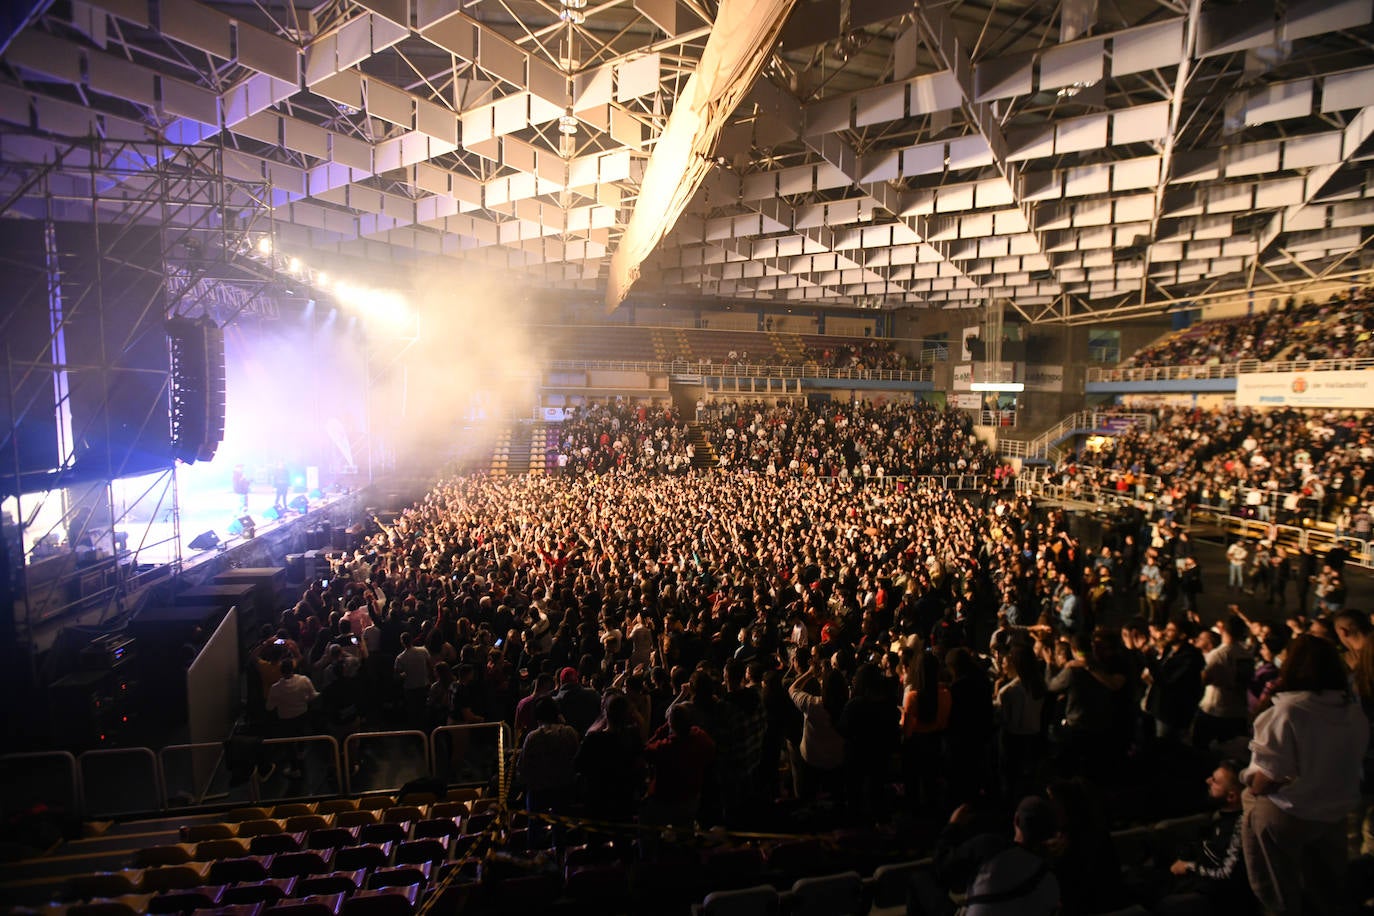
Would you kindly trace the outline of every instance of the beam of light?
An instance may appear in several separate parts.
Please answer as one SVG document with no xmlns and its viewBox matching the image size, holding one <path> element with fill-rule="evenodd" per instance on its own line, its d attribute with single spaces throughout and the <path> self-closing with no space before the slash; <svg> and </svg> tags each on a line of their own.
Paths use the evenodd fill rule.
<svg viewBox="0 0 1374 916">
<path fill-rule="evenodd" d="M 613 256 L 605 298 L 606 313 L 615 311 L 639 277 L 639 268 L 674 225 L 712 166 L 711 154 L 729 117 L 756 79 L 775 46 L 778 35 L 795 0 L 722 0 L 706 46 L 650 157 L 632 216 Z"/>
</svg>

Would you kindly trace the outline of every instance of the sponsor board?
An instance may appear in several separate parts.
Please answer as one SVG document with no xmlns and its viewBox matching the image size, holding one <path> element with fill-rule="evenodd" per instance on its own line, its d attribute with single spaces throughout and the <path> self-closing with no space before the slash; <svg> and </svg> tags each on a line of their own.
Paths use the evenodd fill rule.
<svg viewBox="0 0 1374 916">
<path fill-rule="evenodd" d="M 1062 392 L 1064 383 L 1064 367 L 1060 365 L 1044 365 L 1026 364 L 1022 370 L 1022 380 L 1027 390 L 1053 392 Z"/>
<path fill-rule="evenodd" d="M 1247 373 L 1237 375 L 1236 403 L 1240 406 L 1265 407 L 1320 407 L 1358 409 L 1374 408 L 1374 370 L 1338 370 L 1340 371 L 1308 372 Z"/>
<path fill-rule="evenodd" d="M 952 388 L 956 391 L 970 391 L 973 379 L 973 366 L 969 363 L 957 364 L 952 367 Z"/>
<path fill-rule="evenodd" d="M 981 394 L 975 393 L 968 394 L 956 394 L 952 396 L 952 406 L 958 409 L 967 409 L 980 410 L 983 405 L 983 399 Z"/>
</svg>

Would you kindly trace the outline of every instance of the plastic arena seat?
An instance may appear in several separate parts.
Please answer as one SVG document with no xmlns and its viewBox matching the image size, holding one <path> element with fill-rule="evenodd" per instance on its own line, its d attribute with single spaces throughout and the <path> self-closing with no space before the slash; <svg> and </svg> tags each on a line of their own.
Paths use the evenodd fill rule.
<svg viewBox="0 0 1374 916">
<path fill-rule="evenodd" d="M 325 874 L 333 870 L 330 863 L 321 852 L 311 850 L 285 854 L 274 857 L 269 872 L 271 877 L 278 878 Z"/>
<path fill-rule="evenodd" d="M 699 906 L 693 906 L 692 912 L 701 916 L 775 916 L 779 913 L 781 904 L 779 895 L 773 887 L 767 884 L 734 890 L 715 892 L 708 894 Z"/>
<path fill-rule="evenodd" d="M 402 842 L 408 838 L 408 826 L 404 824 L 392 823 L 379 823 L 362 826 L 359 830 L 358 837 L 360 843 L 397 843 Z"/>
<path fill-rule="evenodd" d="M 445 818 L 459 818 L 467 816 L 469 812 L 469 804 L 465 801 L 450 800 L 438 802 L 430 806 L 429 815 L 430 819 Z"/>
<path fill-rule="evenodd" d="M 211 883 L 227 884 L 237 882 L 253 882 L 268 879 L 273 860 L 272 856 L 247 856 L 239 858 L 225 859 L 211 862 L 209 866 L 208 879 Z"/>
<path fill-rule="evenodd" d="M 272 819 L 257 819 L 243 822 L 238 825 L 237 837 L 250 839 L 257 836 L 285 832 L 282 822 Z"/>
<path fill-rule="evenodd" d="M 461 831 L 459 823 L 451 817 L 435 817 L 419 821 L 415 824 L 412 832 L 415 839 L 420 840 L 430 838 L 452 838 L 458 836 Z"/>
<path fill-rule="evenodd" d="M 358 828 L 349 828 L 336 826 L 311 831 L 307 836 L 304 845 L 305 849 L 318 850 L 334 849 L 358 844 Z"/>
<path fill-rule="evenodd" d="M 210 866 L 206 863 L 189 863 L 180 865 L 149 868 L 144 870 L 140 887 L 141 891 L 154 893 L 198 887 L 206 884 Z"/>
<path fill-rule="evenodd" d="M 413 805 L 398 805 L 385 809 L 382 813 L 382 823 L 389 824 L 399 824 L 415 822 L 424 818 L 424 812 L 420 807 Z"/>
<path fill-rule="evenodd" d="M 364 887 L 367 871 L 360 869 L 352 871 L 336 871 L 326 874 L 303 877 L 298 880 L 295 890 L 298 895 L 307 896 L 341 894 L 347 896 Z"/>
<path fill-rule="evenodd" d="M 268 809 L 259 807 L 244 807 L 231 810 L 222 816 L 226 823 L 241 823 L 249 821 L 268 819 L 274 816 Z"/>
<path fill-rule="evenodd" d="M 335 815 L 344 812 L 357 810 L 357 804 L 355 800 L 351 799 L 331 799 L 317 803 L 315 813 L 321 815 Z"/>
<path fill-rule="evenodd" d="M 180 829 L 180 837 L 183 841 L 195 843 L 208 840 L 223 840 L 236 838 L 237 832 L 237 826 L 218 822 L 185 826 Z"/>
<path fill-rule="evenodd" d="M 297 879 L 293 878 L 275 878 L 257 882 L 236 884 L 225 891 L 221 901 L 226 904 L 241 904 L 262 903 L 270 906 L 279 900 L 292 896 Z"/>
<path fill-rule="evenodd" d="M 189 844 L 173 844 L 143 848 L 137 852 L 134 862 L 135 866 L 141 868 L 184 864 L 193 860 L 194 847 Z"/>
<path fill-rule="evenodd" d="M 376 823 L 378 819 L 376 813 L 370 810 L 355 810 L 339 812 L 334 818 L 334 826 L 339 827 L 358 827 Z"/>
<path fill-rule="evenodd" d="M 873 873 L 873 907 L 878 910 L 889 910 L 905 913 L 909 885 L 913 876 L 919 872 L 930 867 L 930 859 L 884 865 L 879 867 Z"/>
<path fill-rule="evenodd" d="M 307 833 L 311 831 L 330 827 L 332 823 L 330 816 L 310 813 L 286 817 L 284 826 L 287 833 Z"/>
<path fill-rule="evenodd" d="M 361 869 L 374 869 L 384 867 L 389 863 L 391 852 L 391 844 L 365 844 L 356 846 L 340 848 L 335 853 L 333 862 L 335 869 L 349 871 Z"/>
<path fill-rule="evenodd" d="M 869 903 L 866 899 L 863 881 L 857 872 L 845 872 L 839 874 L 799 879 L 792 887 L 789 916 L 860 916 L 868 913 Z"/>
<path fill-rule="evenodd" d="M 248 844 L 234 837 L 233 839 L 219 839 L 203 840 L 194 846 L 193 861 L 212 861 L 218 859 L 242 857 L 248 855 L 249 849 Z"/>
<path fill-rule="evenodd" d="M 340 916 L 412 916 L 419 896 L 419 886 L 414 886 L 407 888 L 394 887 L 376 890 L 361 890 L 346 900 L 340 910 Z"/>
<path fill-rule="evenodd" d="M 286 853 L 300 851 L 304 845 L 305 833 L 286 833 L 264 834 L 252 838 L 250 844 L 250 852 L 254 855 L 265 855 Z"/>
<path fill-rule="evenodd" d="M 151 914 L 164 914 L 185 913 L 198 909 L 210 909 L 220 906 L 225 887 L 218 885 L 213 885 L 173 891 L 153 896 L 148 902 L 147 912 Z"/>
<path fill-rule="evenodd" d="M 375 889 L 389 887 L 408 887 L 414 885 L 424 886 L 428 884 L 432 870 L 431 863 L 425 863 L 405 865 L 398 867 L 377 869 L 368 876 L 367 887 Z"/>
<path fill-rule="evenodd" d="M 337 894 L 320 894 L 279 900 L 271 909 L 272 916 L 336 916 L 346 898 L 343 893 Z"/>
<path fill-rule="evenodd" d="M 447 839 L 433 838 L 426 838 L 401 843 L 396 847 L 394 859 L 396 865 L 403 865 L 427 863 L 440 863 L 448 859 L 449 845 Z"/>
<path fill-rule="evenodd" d="M 72 905 L 66 909 L 65 916 L 114 916 L 140 916 L 148 911 L 148 903 L 151 898 L 146 895 L 124 895 L 116 898 L 95 900 L 85 903 Z"/>
<path fill-rule="evenodd" d="M 284 819 L 294 817 L 315 815 L 315 805 L 308 803 L 283 803 L 274 806 L 270 816 L 279 819 Z"/>
</svg>

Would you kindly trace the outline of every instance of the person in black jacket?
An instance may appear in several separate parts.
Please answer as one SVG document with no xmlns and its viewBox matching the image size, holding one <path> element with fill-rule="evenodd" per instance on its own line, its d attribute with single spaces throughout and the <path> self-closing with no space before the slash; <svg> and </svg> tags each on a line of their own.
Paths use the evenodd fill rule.
<svg viewBox="0 0 1374 916">
<path fill-rule="evenodd" d="M 875 665 L 866 663 L 858 667 L 854 677 L 851 696 L 840 715 L 839 730 L 846 740 L 846 790 L 852 815 L 858 824 L 871 824 L 888 810 L 885 793 L 889 760 L 898 748 L 900 735 L 898 707 L 894 702 L 888 685 Z"/>
<path fill-rule="evenodd" d="M 1213 912 L 1242 915 L 1256 912 L 1257 905 L 1246 875 L 1242 843 L 1242 794 L 1245 788 L 1240 779 L 1240 766 L 1233 761 L 1222 761 L 1205 781 L 1210 800 L 1219 807 L 1200 842 L 1181 849 L 1169 869 L 1171 877 L 1164 885 L 1167 895 L 1156 912 L 1171 912 L 1187 902 L 1181 898 L 1197 895 L 1206 899 Z"/>
<path fill-rule="evenodd" d="M 1049 916 L 1060 911 L 1060 885 L 1047 860 L 1048 846 L 1060 832 L 1058 810 L 1049 802 L 1036 796 L 1026 796 L 1016 808 L 1013 838 L 995 832 L 973 834 L 974 815 L 969 804 L 958 806 L 939 838 L 931 871 L 917 873 L 910 884 L 907 911 L 932 916 L 952 916 L 956 909 L 949 896 L 951 892 L 966 894 L 962 912 L 966 916 L 986 916 L 1013 912 L 1021 916 Z"/>
<path fill-rule="evenodd" d="M 1203 689 L 1201 678 L 1204 662 L 1202 654 L 1191 642 L 1190 626 L 1186 620 L 1176 618 L 1167 623 L 1163 632 L 1163 643 L 1158 653 L 1147 657 L 1146 669 L 1142 676 L 1150 686 L 1146 711 L 1155 719 L 1155 738 L 1165 741 L 1178 742 L 1192 723 Z"/>
</svg>

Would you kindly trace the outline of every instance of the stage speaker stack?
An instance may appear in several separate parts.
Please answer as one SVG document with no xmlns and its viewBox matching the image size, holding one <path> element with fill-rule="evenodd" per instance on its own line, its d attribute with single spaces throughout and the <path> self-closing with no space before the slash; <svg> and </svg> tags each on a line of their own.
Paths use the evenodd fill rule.
<svg viewBox="0 0 1374 916">
<path fill-rule="evenodd" d="M 225 409 L 225 361 L 223 331 L 208 319 L 172 318 L 167 323 L 172 365 L 171 391 L 172 444 L 173 456 L 188 463 L 211 460 L 224 435 Z"/>
</svg>

